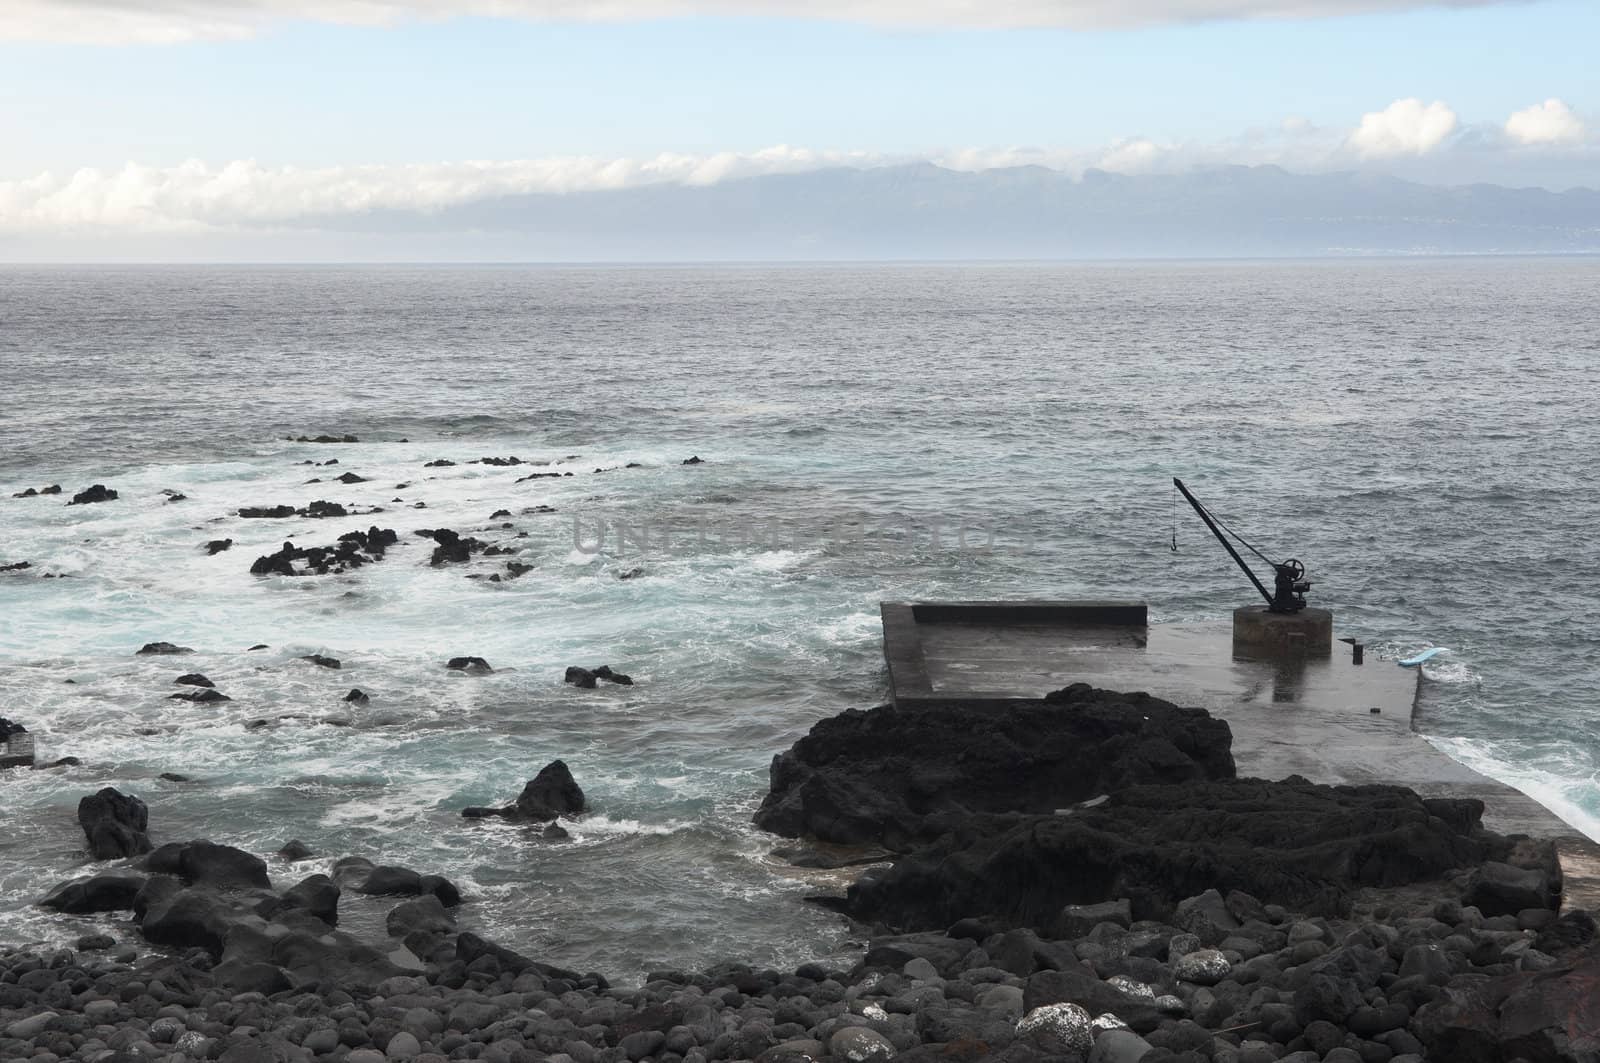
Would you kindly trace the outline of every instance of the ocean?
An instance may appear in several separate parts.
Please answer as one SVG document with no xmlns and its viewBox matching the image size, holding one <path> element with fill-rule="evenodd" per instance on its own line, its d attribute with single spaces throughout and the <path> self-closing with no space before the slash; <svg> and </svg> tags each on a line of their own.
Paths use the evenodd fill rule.
<svg viewBox="0 0 1600 1063">
<path fill-rule="evenodd" d="M 80 767 L 0 772 L 0 942 L 69 941 L 96 923 L 32 907 L 51 884 L 85 871 L 77 799 L 107 785 L 144 798 L 156 842 L 206 837 L 267 855 L 297 837 L 318 855 L 269 867 L 282 886 L 349 854 L 450 876 L 468 897 L 461 924 L 538 958 L 619 978 L 730 959 L 789 965 L 849 948 L 848 927 L 801 898 L 820 887 L 768 857 L 774 841 L 749 826 L 772 759 L 820 718 L 885 699 L 876 603 L 901 598 L 1135 597 L 1159 620 L 1222 618 L 1254 593 L 1170 485 L 1176 474 L 1263 550 L 1305 562 L 1319 603 L 1380 657 L 1448 646 L 1426 669 L 1418 726 L 1450 755 L 1529 792 L 1590 836 L 1600 837 L 1600 645 L 1592 619 L 1600 562 L 1593 540 L 1600 433 L 1600 260 L 1487 258 L 1074 265 L 0 268 L 0 563 L 33 563 L 0 576 L 0 713 L 35 732 L 41 760 L 78 756 Z M 569 765 L 593 806 L 558 843 L 522 826 L 461 820 L 461 807 L 505 802 L 555 758 Z M 374 524 L 400 533 L 385 561 L 325 577 L 251 576 L 250 562 L 287 541 L 316 546 Z M 510 552 L 435 568 L 417 529 L 445 526 Z M 382 513 L 341 518 L 240 519 L 236 509 L 323 500 Z M 201 705 L 167 699 L 185 671 L 203 671 L 232 701 Z M 564 668 L 605 663 L 632 675 L 635 686 L 567 687 Z M 380 935 L 386 900 L 345 897 L 340 925 Z M 120 492 L 116 502 L 67 507 L 71 494 L 99 482 Z M 495 673 L 468 677 L 443 668 L 459 654 L 486 657 Z M 133 656 L 158 639 L 195 649 L 182 657 Z M 324 433 L 359 437 L 351 445 L 290 442 Z M 14 493 L 59 482 L 64 495 L 14 499 Z M 337 672 L 300 659 L 316 652 L 341 659 Z"/>
</svg>

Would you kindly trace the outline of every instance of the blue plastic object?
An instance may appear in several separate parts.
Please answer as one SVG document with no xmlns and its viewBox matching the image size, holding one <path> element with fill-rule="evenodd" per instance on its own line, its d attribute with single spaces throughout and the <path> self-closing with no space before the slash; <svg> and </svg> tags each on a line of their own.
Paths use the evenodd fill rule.
<svg viewBox="0 0 1600 1063">
<path fill-rule="evenodd" d="M 1445 647 L 1435 647 L 1423 651 L 1409 658 L 1402 659 L 1397 662 L 1401 667 L 1417 667 L 1439 654 L 1449 652 Z"/>
</svg>

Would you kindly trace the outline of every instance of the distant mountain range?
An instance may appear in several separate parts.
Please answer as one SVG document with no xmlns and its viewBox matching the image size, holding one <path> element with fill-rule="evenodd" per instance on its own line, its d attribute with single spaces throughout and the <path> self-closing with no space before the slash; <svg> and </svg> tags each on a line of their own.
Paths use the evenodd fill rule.
<svg viewBox="0 0 1600 1063">
<path fill-rule="evenodd" d="M 861 169 L 845 168 L 731 180 L 707 186 L 655 185 L 625 190 L 501 197 L 429 212 L 377 211 L 334 219 L 307 219 L 308 226 L 352 232 L 430 235 L 476 233 L 488 239 L 501 257 L 509 251 L 531 260 L 1002 259 L 1140 257 L 1197 257 L 1600 252 L 1600 191 L 1476 186 L 1437 187 L 1358 173 L 1294 174 L 1273 166 L 1202 169 L 1179 175 L 1127 176 L 1092 170 L 1078 178 L 1037 166 L 967 172 L 914 164 Z"/>
</svg>

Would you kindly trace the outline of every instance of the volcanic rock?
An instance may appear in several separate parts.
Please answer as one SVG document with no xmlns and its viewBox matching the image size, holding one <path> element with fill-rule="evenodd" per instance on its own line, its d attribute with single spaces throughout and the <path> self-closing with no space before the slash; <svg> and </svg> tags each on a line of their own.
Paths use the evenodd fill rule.
<svg viewBox="0 0 1600 1063">
<path fill-rule="evenodd" d="M 135 898 L 147 882 L 144 877 L 121 874 L 97 874 L 73 879 L 59 884 L 38 902 L 40 906 L 70 914 L 82 914 L 115 911 L 132 911 Z"/>
<path fill-rule="evenodd" d="M 211 540 L 207 542 L 206 547 L 207 553 L 212 556 L 230 549 L 234 541 L 230 538 L 225 539 Z"/>
<path fill-rule="evenodd" d="M 169 642 L 155 642 L 146 644 L 136 651 L 135 655 L 170 655 L 187 654 L 195 652 L 192 648 L 178 646 Z"/>
<path fill-rule="evenodd" d="M 370 895 L 382 895 L 435 896 L 446 908 L 461 904 L 461 896 L 456 886 L 443 876 L 419 873 L 409 868 L 389 865 L 374 865 L 371 861 L 361 857 L 346 857 L 336 861 L 333 867 L 333 878 L 341 886 L 353 892 Z"/>
<path fill-rule="evenodd" d="M 350 515 L 348 510 L 341 504 L 324 500 L 316 500 L 296 511 L 299 516 L 319 519 L 344 517 Z"/>
<path fill-rule="evenodd" d="M 446 665 L 447 670 L 464 672 L 479 675 L 492 673 L 493 669 L 484 658 L 473 656 L 460 656 L 451 658 Z"/>
<path fill-rule="evenodd" d="M 566 669 L 564 675 L 564 682 L 580 688 L 589 689 L 595 688 L 598 680 L 602 679 L 618 685 L 634 685 L 633 679 L 628 675 L 614 671 L 609 665 L 602 665 L 593 669 L 571 666 Z"/>
<path fill-rule="evenodd" d="M 108 787 L 81 799 L 77 811 L 77 818 L 85 834 L 91 858 L 95 860 L 117 859 L 150 852 L 151 844 L 146 832 L 148 824 L 148 808 L 142 800 Z"/>
<path fill-rule="evenodd" d="M 1522 971 L 1500 977 L 1453 984 L 1439 1000 L 1420 1009 L 1411 1028 L 1427 1048 L 1429 1057 L 1454 1063 L 1496 1063 L 1518 1059 L 1539 1063 L 1592 1060 L 1600 1050 L 1600 1013 L 1594 1005 L 1600 998 L 1600 955 L 1589 952 L 1572 961 L 1540 971 Z"/>
<path fill-rule="evenodd" d="M 1019 700 L 980 708 L 958 704 L 903 710 L 891 705 L 864 711 L 854 709 L 821 722 L 771 764 L 771 787 L 754 820 L 759 827 L 789 837 L 809 836 L 842 844 L 882 844 L 901 851 L 939 834 L 955 819 L 978 812 L 1048 812 L 1134 784 L 1200 782 L 1234 777 L 1229 725 L 1200 709 L 1183 708 L 1149 695 L 1095 690 L 1079 683 L 1045 701 Z"/>
<path fill-rule="evenodd" d="M 284 844 L 277 853 L 280 857 L 291 862 L 304 860 L 313 855 L 313 851 L 304 843 L 295 838 Z"/>
<path fill-rule="evenodd" d="M 342 667 L 342 663 L 339 659 L 328 656 L 317 654 L 309 654 L 307 655 L 302 655 L 300 659 L 308 661 L 321 667 L 338 670 Z"/>
<path fill-rule="evenodd" d="M 176 876 L 188 885 L 221 888 L 271 888 L 265 862 L 255 855 L 233 847 L 201 840 L 182 843 L 168 843 L 151 852 L 145 862 L 146 869 L 152 873 Z"/>
<path fill-rule="evenodd" d="M 522 792 L 512 804 L 498 808 L 486 807 L 470 807 L 463 810 L 462 815 L 467 818 L 481 818 L 497 816 L 513 820 L 528 820 L 546 822 L 565 816 L 580 814 L 586 809 L 586 798 L 564 761 L 556 760 L 542 768 L 535 777 L 526 784 Z"/>
<path fill-rule="evenodd" d="M 337 907 L 341 894 L 340 887 L 325 874 L 314 874 L 304 879 L 283 893 L 274 914 L 293 909 L 306 911 L 331 927 L 337 925 L 338 919 Z"/>
<path fill-rule="evenodd" d="M 417 531 L 418 535 L 432 539 L 438 544 L 432 554 L 430 560 L 430 565 L 437 566 L 449 563 L 457 563 L 469 561 L 473 554 L 482 551 L 488 544 L 475 538 L 465 537 L 450 529 L 424 529 Z"/>
<path fill-rule="evenodd" d="M 74 495 L 67 505 L 79 505 L 103 502 L 117 499 L 119 496 L 117 491 L 108 488 L 101 484 L 96 484 Z"/>
<path fill-rule="evenodd" d="M 205 676 L 199 673 L 190 673 L 179 676 L 175 681 L 176 684 L 185 685 L 189 685 L 209 688 L 214 687 L 215 684 Z"/>
<path fill-rule="evenodd" d="M 168 700 L 182 700 L 195 703 L 210 703 L 231 701 L 231 698 L 208 685 L 206 688 L 179 692 L 168 695 Z"/>
<path fill-rule="evenodd" d="M 1100 805 L 1065 816 L 979 815 L 962 819 L 939 841 L 902 859 L 880 877 L 865 877 L 850 888 L 846 907 L 854 916 L 904 928 L 947 926 L 961 917 L 983 915 L 1008 925 L 1049 929 L 1063 906 L 1128 898 L 1135 919 L 1171 918 L 1179 902 L 1213 887 L 1242 890 L 1264 901 L 1316 914 L 1341 914 L 1349 908 L 1352 890 L 1364 886 L 1395 886 L 1431 878 L 1506 853 L 1510 843 L 1476 825 L 1464 831 L 1428 810 L 1430 805 L 1407 788 L 1390 786 L 1326 787 L 1295 777 L 1277 783 L 1251 779 L 1129 787 Z"/>
<path fill-rule="evenodd" d="M 1462 900 L 1463 904 L 1477 907 L 1485 917 L 1514 915 L 1525 909 L 1554 907 L 1552 900 L 1559 900 L 1559 890 L 1552 890 L 1545 871 L 1521 868 L 1490 860 L 1474 871 Z"/>
<path fill-rule="evenodd" d="M 397 534 L 391 529 L 380 529 L 374 526 L 365 532 L 353 531 L 341 535 L 336 546 L 300 548 L 287 541 L 276 553 L 256 558 L 249 571 L 256 575 L 276 574 L 290 576 L 337 573 L 383 559 L 388 546 L 397 543 Z M 295 567 L 302 562 L 304 567 Z"/>
</svg>

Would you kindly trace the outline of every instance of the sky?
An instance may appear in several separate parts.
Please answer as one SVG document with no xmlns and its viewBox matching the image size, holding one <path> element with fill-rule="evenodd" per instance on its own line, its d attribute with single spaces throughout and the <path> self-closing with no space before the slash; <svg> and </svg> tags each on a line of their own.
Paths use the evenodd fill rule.
<svg viewBox="0 0 1600 1063">
<path fill-rule="evenodd" d="M 0 240 L 25 234 L 31 247 L 58 238 L 92 250 L 97 234 L 192 232 L 329 219 L 373 209 L 428 210 L 494 195 L 615 188 L 662 181 L 706 184 L 754 174 L 925 160 L 964 170 L 1033 162 L 1066 171 L 1177 172 L 1197 166 L 1276 163 L 1294 171 L 1368 170 L 1430 183 L 1600 187 L 1600 77 L 1595 74 L 1600 4 L 1592 0 L 1423 4 L 1397 0 L 489 0 L 3 0 L 0 4 Z"/>
</svg>

